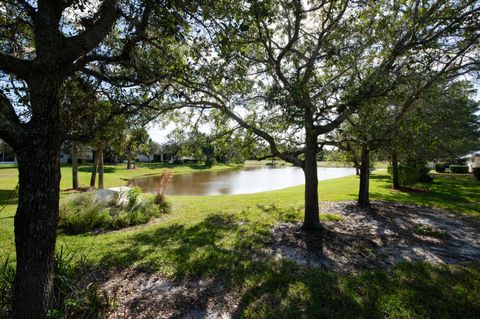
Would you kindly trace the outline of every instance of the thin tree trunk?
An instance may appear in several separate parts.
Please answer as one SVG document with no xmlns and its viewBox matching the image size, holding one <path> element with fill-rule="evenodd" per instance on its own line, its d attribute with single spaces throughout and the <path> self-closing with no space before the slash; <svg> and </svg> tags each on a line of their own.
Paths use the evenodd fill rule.
<svg viewBox="0 0 480 319">
<path fill-rule="evenodd" d="M 98 173 L 99 177 L 98 182 L 98 189 L 103 189 L 104 187 L 104 150 L 103 143 L 100 143 L 97 150 L 98 166 Z"/>
<path fill-rule="evenodd" d="M 90 182 L 90 188 L 93 189 L 95 188 L 96 179 L 98 162 L 98 152 L 96 151 L 95 150 L 93 162 L 92 171 Z"/>
<path fill-rule="evenodd" d="M 306 141 L 306 147 L 304 165 L 303 169 L 305 177 L 305 207 L 303 229 L 310 230 L 320 229 L 321 227 L 319 216 L 318 191 L 318 185 L 317 162 L 316 158 L 317 152 L 317 136 L 307 136 Z"/>
<path fill-rule="evenodd" d="M 76 144 L 72 142 L 71 152 L 72 160 L 72 188 L 76 191 L 79 187 L 78 174 L 78 148 Z"/>
<path fill-rule="evenodd" d="M 361 158 L 360 179 L 360 183 L 358 201 L 359 206 L 368 207 L 370 206 L 369 195 L 369 176 L 370 172 L 369 163 L 370 160 L 369 155 L 369 150 L 366 146 L 362 146 L 361 153 Z"/>
<path fill-rule="evenodd" d="M 131 169 L 131 155 L 129 151 L 127 158 L 127 168 L 128 170 Z"/>
<path fill-rule="evenodd" d="M 391 156 L 392 166 L 393 189 L 400 189 L 399 175 L 398 162 L 398 157 L 396 152 L 393 152 Z"/>
</svg>

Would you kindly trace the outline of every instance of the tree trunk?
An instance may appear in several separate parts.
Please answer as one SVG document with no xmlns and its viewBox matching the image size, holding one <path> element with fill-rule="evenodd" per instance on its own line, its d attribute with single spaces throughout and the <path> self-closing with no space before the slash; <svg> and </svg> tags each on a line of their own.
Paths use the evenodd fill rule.
<svg viewBox="0 0 480 319">
<path fill-rule="evenodd" d="M 132 155 L 128 154 L 127 161 L 127 170 L 131 169 L 131 156 Z"/>
<path fill-rule="evenodd" d="M 93 189 L 95 188 L 96 177 L 97 173 L 98 159 L 98 153 L 99 152 L 95 151 L 94 156 L 92 170 L 90 182 L 90 188 Z"/>
<path fill-rule="evenodd" d="M 316 158 L 317 152 L 317 138 L 315 134 L 311 136 L 307 135 L 304 165 L 303 169 L 305 177 L 305 207 L 303 229 L 308 230 L 313 230 L 321 228 L 319 217 L 318 190 L 318 185 L 317 162 Z"/>
<path fill-rule="evenodd" d="M 16 271 L 13 306 L 13 318 L 44 318 L 51 304 L 52 297 L 54 270 L 53 266 L 59 208 L 60 156 L 60 146 L 51 145 L 49 141 L 38 145 L 31 145 L 25 148 L 29 150 L 18 153 L 19 187 L 19 197 L 17 211 L 15 217 L 15 237 L 17 266 Z"/>
<path fill-rule="evenodd" d="M 103 189 L 104 187 L 104 150 L 103 143 L 100 143 L 97 150 L 98 166 L 98 173 L 99 177 L 98 182 L 98 189 Z"/>
<path fill-rule="evenodd" d="M 14 227 L 16 251 L 16 270 L 12 308 L 13 318 L 45 318 L 52 301 L 53 291 L 54 265 L 54 259 L 59 209 L 60 173 L 60 151 L 63 140 L 63 136 L 60 126 L 60 105 L 59 90 L 62 80 L 53 74 L 49 77 L 42 73 L 37 76 L 34 72 L 27 80 L 29 91 L 32 114 L 28 126 L 28 130 L 25 130 L 16 150 L 19 175 L 19 192 L 18 205 L 14 221 Z"/>
<path fill-rule="evenodd" d="M 359 206 L 368 207 L 370 206 L 369 195 L 369 176 L 370 172 L 369 161 L 370 161 L 369 154 L 369 150 L 366 146 L 362 146 L 361 153 L 361 158 L 360 179 L 360 183 L 358 201 Z"/>
<path fill-rule="evenodd" d="M 74 143 L 72 143 L 71 151 L 72 161 L 72 188 L 76 191 L 79 187 L 78 174 L 78 148 L 76 144 Z"/>
<path fill-rule="evenodd" d="M 393 152 L 391 156 L 392 166 L 393 189 L 400 189 L 399 175 L 398 162 L 398 157 L 396 152 Z"/>
</svg>

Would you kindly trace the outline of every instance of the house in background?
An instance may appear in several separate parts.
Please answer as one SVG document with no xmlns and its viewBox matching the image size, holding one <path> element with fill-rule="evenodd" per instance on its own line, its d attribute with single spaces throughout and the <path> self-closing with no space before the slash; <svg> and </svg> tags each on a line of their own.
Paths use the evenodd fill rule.
<svg viewBox="0 0 480 319">
<path fill-rule="evenodd" d="M 479 151 L 475 151 L 471 152 L 470 153 L 460 157 L 460 159 L 465 160 L 466 164 L 468 167 L 470 173 L 472 173 L 474 167 L 480 167 L 480 149 Z"/>
<path fill-rule="evenodd" d="M 80 146 L 78 152 L 78 162 L 81 163 L 88 162 L 92 162 L 93 160 L 93 150 L 91 147 L 85 146 Z M 68 148 L 62 147 L 60 155 L 60 163 L 63 164 L 70 164 L 72 163 L 71 154 L 71 150 Z"/>
<path fill-rule="evenodd" d="M 2 140 L 0 138 L 0 164 L 16 164 L 16 157 L 14 152 L 12 148 Z"/>
<path fill-rule="evenodd" d="M 137 154 L 137 161 L 140 162 L 165 162 L 172 163 L 191 162 L 195 162 L 199 161 L 195 158 L 191 156 L 177 156 L 167 153 L 161 152 L 159 152 L 148 156 L 144 154 L 140 153 Z"/>
</svg>

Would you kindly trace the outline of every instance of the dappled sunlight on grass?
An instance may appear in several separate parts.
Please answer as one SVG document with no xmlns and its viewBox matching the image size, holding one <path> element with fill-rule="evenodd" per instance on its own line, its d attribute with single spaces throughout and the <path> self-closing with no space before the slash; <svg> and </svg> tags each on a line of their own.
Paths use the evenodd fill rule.
<svg viewBox="0 0 480 319">
<path fill-rule="evenodd" d="M 480 291 L 480 267 L 477 263 L 470 268 L 462 267 L 436 267 L 423 263 L 409 264 L 403 263 L 388 271 L 370 271 L 352 276 L 341 276 L 334 273 L 315 270 L 301 271 L 284 265 L 278 276 L 267 276 L 260 282 L 246 291 L 243 295 L 238 313 L 247 318 L 416 318 L 474 318 L 480 309 L 480 301 L 476 297 Z"/>
<path fill-rule="evenodd" d="M 460 176 L 451 174 L 434 174 L 434 181 L 431 183 L 426 183 L 415 185 L 418 187 L 427 190 L 426 192 L 403 192 L 390 189 L 390 178 L 386 175 L 380 175 L 371 188 L 371 198 L 374 199 L 403 202 L 412 204 L 421 205 L 451 210 L 452 212 L 465 213 L 480 218 L 480 183 L 471 176 L 467 175 Z"/>
</svg>

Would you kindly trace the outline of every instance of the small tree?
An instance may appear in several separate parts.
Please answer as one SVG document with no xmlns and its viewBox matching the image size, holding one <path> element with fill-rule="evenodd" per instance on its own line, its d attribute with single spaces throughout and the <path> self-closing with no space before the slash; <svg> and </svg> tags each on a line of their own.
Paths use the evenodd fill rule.
<svg viewBox="0 0 480 319">
<path fill-rule="evenodd" d="M 127 169 L 132 169 L 132 160 L 134 160 L 134 169 L 136 166 L 135 159 L 139 150 L 144 149 L 146 145 L 148 145 L 149 138 L 148 133 L 144 128 L 132 128 L 134 129 L 127 130 L 125 136 L 125 151 L 127 158 Z"/>
</svg>

